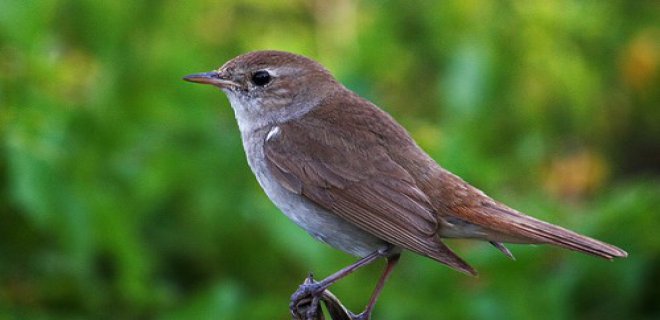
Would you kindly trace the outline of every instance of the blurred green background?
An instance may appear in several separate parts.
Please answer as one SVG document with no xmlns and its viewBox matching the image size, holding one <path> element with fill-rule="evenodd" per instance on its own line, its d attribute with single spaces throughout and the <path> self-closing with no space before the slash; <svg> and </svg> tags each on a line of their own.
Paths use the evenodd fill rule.
<svg viewBox="0 0 660 320">
<path fill-rule="evenodd" d="M 247 166 L 233 114 L 224 95 L 213 88 L 182 82 L 183 75 L 214 69 L 238 54 L 257 49 L 287 50 L 310 56 L 327 66 L 343 83 L 394 115 L 438 162 L 495 197 L 522 211 L 622 247 L 631 257 L 611 262 L 547 246 L 510 246 L 518 261 L 511 261 L 487 244 L 455 240 L 448 243 L 481 273 L 473 279 L 425 258 L 406 253 L 377 305 L 375 319 L 660 319 L 660 4 L 656 1 L 358 1 L 340 0 L 288 1 L 114 1 L 0 0 L 0 319 L 288 319 L 288 298 L 310 270 L 322 278 L 355 259 L 313 240 L 278 211 L 263 194 Z M 377 263 L 337 284 L 332 290 L 355 312 L 363 308 L 384 263 Z"/>
</svg>

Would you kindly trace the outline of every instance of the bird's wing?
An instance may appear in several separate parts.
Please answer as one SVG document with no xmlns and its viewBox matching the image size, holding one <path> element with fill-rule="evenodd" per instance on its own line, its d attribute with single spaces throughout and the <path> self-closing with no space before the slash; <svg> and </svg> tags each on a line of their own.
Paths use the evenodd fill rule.
<svg viewBox="0 0 660 320">
<path fill-rule="evenodd" d="M 438 224 L 435 212 L 427 196 L 417 186 L 412 176 L 388 155 L 387 149 L 383 145 L 379 133 L 350 124 L 333 122 L 331 117 L 317 116 L 311 117 L 307 116 L 279 125 L 265 141 L 264 152 L 270 171 L 280 184 L 291 192 L 305 196 L 315 203 L 368 232 L 390 243 L 432 258 L 456 269 L 471 274 L 477 274 L 472 268 L 440 241 L 437 235 Z"/>
</svg>

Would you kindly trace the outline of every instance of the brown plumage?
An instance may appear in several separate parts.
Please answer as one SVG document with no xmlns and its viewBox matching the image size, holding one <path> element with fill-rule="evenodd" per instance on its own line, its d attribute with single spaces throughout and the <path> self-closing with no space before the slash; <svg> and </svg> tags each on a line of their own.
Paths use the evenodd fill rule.
<svg viewBox="0 0 660 320">
<path fill-rule="evenodd" d="M 308 116 L 282 124 L 277 138 L 267 141 L 264 147 L 269 166 L 279 182 L 292 192 L 302 195 L 365 230 L 393 244 L 429 257 L 464 272 L 475 274 L 475 270 L 442 243 L 443 228 L 452 228 L 448 216 L 483 228 L 483 239 L 496 242 L 535 243 L 547 243 L 609 259 L 626 256 L 625 252 L 615 247 L 522 214 L 496 201 L 439 166 L 418 147 L 405 130 L 388 115 L 366 100 L 352 94 L 329 96 Z M 374 118 L 384 118 L 392 121 L 373 121 Z"/>
<path fill-rule="evenodd" d="M 468 238 L 488 241 L 507 256 L 514 257 L 502 243 L 547 243 L 609 259 L 628 256 L 626 252 L 616 247 L 525 215 L 497 202 L 440 166 L 417 146 L 406 130 L 384 111 L 342 86 L 320 64 L 302 56 L 278 51 L 258 51 L 237 57 L 215 71 L 187 76 L 185 80 L 217 86 L 227 94 L 235 113 L 249 164 L 262 188 L 277 207 L 314 237 L 344 251 L 362 257 L 359 261 L 317 283 L 303 285 L 292 297 L 291 312 L 299 316 L 299 303 L 309 296 L 318 298 L 326 288 L 344 276 L 380 257 L 387 257 L 388 264 L 365 311 L 354 319 L 369 319 L 372 309 L 385 281 L 398 260 L 402 248 L 431 258 L 465 273 L 476 274 L 475 270 L 442 243 L 442 238 Z M 316 309 L 314 304 L 305 318 L 312 318 Z"/>
</svg>

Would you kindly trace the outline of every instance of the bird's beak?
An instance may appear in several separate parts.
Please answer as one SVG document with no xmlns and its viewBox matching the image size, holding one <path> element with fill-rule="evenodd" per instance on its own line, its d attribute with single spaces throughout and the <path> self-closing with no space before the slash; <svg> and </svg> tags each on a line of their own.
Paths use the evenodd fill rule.
<svg viewBox="0 0 660 320">
<path fill-rule="evenodd" d="M 209 84 L 217 86 L 221 88 L 228 88 L 233 86 L 237 86 L 238 84 L 230 80 L 226 73 L 216 71 L 209 72 L 193 74 L 184 77 L 183 80 L 191 82 L 205 84 Z"/>
</svg>

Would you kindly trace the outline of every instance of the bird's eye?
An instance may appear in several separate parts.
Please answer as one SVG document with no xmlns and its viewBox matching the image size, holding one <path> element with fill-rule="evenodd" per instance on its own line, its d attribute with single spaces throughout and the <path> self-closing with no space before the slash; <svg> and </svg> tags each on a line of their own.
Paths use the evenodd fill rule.
<svg viewBox="0 0 660 320">
<path fill-rule="evenodd" d="M 270 82 L 272 78 L 270 74 L 266 71 L 265 70 L 262 70 L 258 71 L 253 74 L 251 79 L 254 84 L 258 86 L 264 86 Z"/>
</svg>

